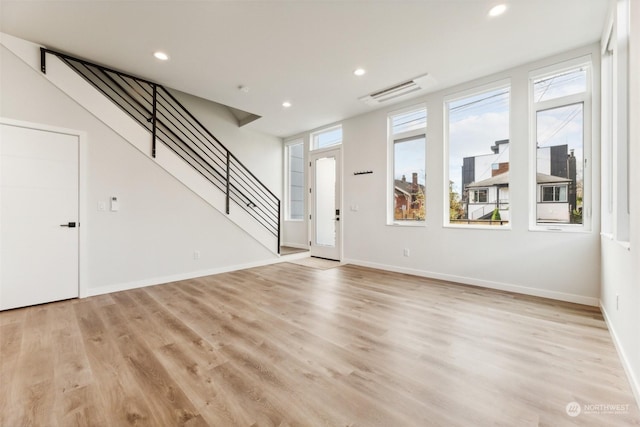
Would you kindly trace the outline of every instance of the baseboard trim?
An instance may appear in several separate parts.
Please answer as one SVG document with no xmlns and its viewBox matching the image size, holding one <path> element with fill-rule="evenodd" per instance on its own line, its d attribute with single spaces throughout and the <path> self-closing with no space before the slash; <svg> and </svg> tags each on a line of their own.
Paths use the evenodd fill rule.
<svg viewBox="0 0 640 427">
<path fill-rule="evenodd" d="M 603 304 L 600 302 L 599 306 L 604 318 L 606 324 L 619 357 L 629 382 L 639 409 L 640 407 L 640 379 L 635 376 L 631 365 L 622 345 L 621 344 L 615 329 Z"/>
<path fill-rule="evenodd" d="M 527 295 L 541 297 L 568 302 L 598 307 L 599 303 L 599 299 L 597 298 L 540 289 L 498 282 L 482 280 L 467 277 L 433 272 L 384 264 L 375 263 L 356 259 L 343 259 L 343 263 L 407 274 L 428 278 L 453 282 L 469 285 L 517 293 Z"/>
<path fill-rule="evenodd" d="M 129 290 L 143 287 L 163 284 L 213 275 L 257 267 L 264 266 L 287 261 L 286 257 L 258 261 L 250 263 L 234 265 L 173 275 L 158 277 L 136 281 L 115 284 L 94 288 L 88 288 L 85 293 L 80 295 L 80 298 L 88 297 Z"/>
</svg>

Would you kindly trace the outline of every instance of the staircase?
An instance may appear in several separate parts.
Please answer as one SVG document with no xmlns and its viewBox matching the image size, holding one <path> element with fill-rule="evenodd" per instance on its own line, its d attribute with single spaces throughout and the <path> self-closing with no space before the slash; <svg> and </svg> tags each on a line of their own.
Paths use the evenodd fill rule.
<svg viewBox="0 0 640 427">
<path fill-rule="evenodd" d="M 68 66 L 138 124 L 145 132 L 150 141 L 149 155 L 166 169 L 174 169 L 173 175 L 181 175 L 181 180 L 215 207 L 224 212 L 232 220 L 273 252 L 280 253 L 280 200 L 247 168 L 164 87 L 156 83 L 44 48 L 40 48 L 41 72 L 47 73 L 47 57 L 53 56 Z M 178 163 L 167 156 L 158 156 L 169 151 L 183 161 Z M 185 170 L 185 165 L 199 177 L 195 178 Z M 139 149 L 145 150 L 146 146 L 137 145 Z"/>
</svg>

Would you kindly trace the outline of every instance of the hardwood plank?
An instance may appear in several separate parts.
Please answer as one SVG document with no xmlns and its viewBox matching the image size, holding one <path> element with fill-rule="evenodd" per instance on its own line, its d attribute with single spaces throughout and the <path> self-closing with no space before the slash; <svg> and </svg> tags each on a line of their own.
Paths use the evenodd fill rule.
<svg viewBox="0 0 640 427">
<path fill-rule="evenodd" d="M 100 408 L 94 404 L 95 399 L 89 397 L 94 393 L 93 382 L 93 377 L 86 353 L 82 336 L 78 327 L 76 316 L 73 308 L 74 304 L 53 304 L 51 307 L 55 322 L 52 329 L 52 355 L 54 362 L 54 375 L 55 401 L 53 410 L 58 423 L 60 426 L 77 425 L 85 419 L 83 414 L 90 413 L 94 420 L 106 421 Z"/>
<path fill-rule="evenodd" d="M 189 399 L 171 378 L 144 341 L 144 335 L 134 333 L 128 325 L 128 320 L 122 315 L 120 305 L 116 304 L 100 307 L 98 311 L 102 314 L 106 326 L 127 365 L 132 376 L 132 380 L 136 382 L 142 393 L 145 396 L 150 409 L 161 425 L 188 425 L 193 426 L 206 425 Z"/>
<path fill-rule="evenodd" d="M 52 410 L 54 398 L 53 373 L 54 367 L 50 352 L 52 342 L 50 333 L 53 322 L 50 316 L 50 304 L 26 308 L 22 339 L 18 358 L 14 367 L 15 372 L 12 378 L 12 382 L 2 387 L 10 387 L 8 403 L 3 414 L 3 422 L 7 425 L 50 425 L 55 423 L 52 414 Z"/>
<path fill-rule="evenodd" d="M 20 409 L 16 406 L 19 402 L 14 396 L 15 380 L 22 342 L 24 327 L 23 322 L 14 322 L 4 324 L 0 326 L 0 426 L 10 425 L 10 414 Z M 22 310 L 23 318 L 27 311 Z"/>
<path fill-rule="evenodd" d="M 141 390 L 132 379 L 132 374 L 114 341 L 97 311 L 98 307 L 92 303 L 91 299 L 87 299 L 74 307 L 87 354 L 100 397 L 94 404 L 101 408 L 103 413 L 109 416 L 108 423 L 114 425 L 131 425 L 150 426 L 159 425 L 159 419 L 157 419 L 144 398 Z"/>
<path fill-rule="evenodd" d="M 0 425 L 72 425 L 375 426 L 401 425 L 616 426 L 640 425 L 640 414 L 600 311 L 596 308 L 351 266 L 322 270 L 283 263 L 79 300 L 0 312 Z M 576 401 L 586 409 L 588 404 L 630 405 L 619 414 L 587 411 L 574 418 L 567 415 L 566 404 Z"/>
<path fill-rule="evenodd" d="M 115 294 L 113 298 L 118 303 L 123 315 L 130 320 L 129 325 L 137 335 L 142 337 L 171 377 L 190 397 L 197 410 L 210 425 L 219 425 L 248 424 L 241 412 L 234 412 L 228 407 L 229 403 L 220 400 L 221 389 L 218 384 L 213 383 L 209 371 L 223 362 L 222 356 L 209 344 L 177 318 L 172 315 L 141 289 L 128 294 L 122 293 Z"/>
</svg>

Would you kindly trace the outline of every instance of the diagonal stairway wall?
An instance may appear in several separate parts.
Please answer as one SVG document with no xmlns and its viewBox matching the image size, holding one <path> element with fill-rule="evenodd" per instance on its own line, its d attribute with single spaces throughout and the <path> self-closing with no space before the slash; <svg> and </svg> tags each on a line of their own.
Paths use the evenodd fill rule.
<svg viewBox="0 0 640 427">
<path fill-rule="evenodd" d="M 278 257 L 201 197 L 165 171 L 144 152 L 150 142 L 147 136 L 137 147 L 133 145 L 47 80 L 39 70 L 39 46 L 2 34 L 0 86 L 0 116 L 84 131 L 88 141 L 81 154 L 85 163 L 86 187 L 83 228 L 88 236 L 81 246 L 84 270 L 81 274 L 86 284 L 84 296 L 249 267 L 278 261 Z M 186 95 L 179 95 L 193 105 L 200 104 L 194 114 L 206 113 L 208 120 L 227 127 L 221 137 L 238 136 L 244 150 L 250 154 L 254 151 L 249 142 L 255 143 L 256 159 L 242 157 L 251 166 L 253 159 L 257 163 L 266 156 L 274 165 L 270 170 L 281 171 L 282 161 L 281 141 L 231 124 L 236 119 L 224 117 L 223 107 Z M 101 212 L 96 208 L 99 202 L 108 200 L 111 195 L 120 195 L 121 209 L 119 213 Z M 283 178 L 275 173 L 266 177 L 265 182 L 277 187 Z M 123 118 L 112 125 L 127 128 L 127 121 Z M 202 254 L 200 260 L 193 260 L 196 249 Z M 264 180 L 266 169 L 259 171 Z"/>
<path fill-rule="evenodd" d="M 147 156 L 152 157 L 152 135 L 142 126 L 55 55 L 49 53 L 46 57 L 46 78 L 130 143 Z M 229 219 L 274 253 L 279 253 L 279 239 L 273 234 L 274 229 L 269 230 L 254 219 L 262 219 L 252 209 L 228 209 L 225 195 L 200 173 L 166 145 L 158 142 L 162 138 L 158 137 L 155 149 L 155 161 L 168 172 L 218 210 L 228 214 Z M 31 49 L 21 48 L 22 43 L 6 36 L 3 44 L 36 69 L 41 69 L 40 61 L 33 63 Z M 178 121 L 177 126 L 182 126 Z"/>
</svg>

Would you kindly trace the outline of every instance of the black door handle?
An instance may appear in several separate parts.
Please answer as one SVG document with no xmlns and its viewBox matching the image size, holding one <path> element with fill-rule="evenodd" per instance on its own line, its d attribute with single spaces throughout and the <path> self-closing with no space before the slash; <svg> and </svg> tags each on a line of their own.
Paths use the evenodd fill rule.
<svg viewBox="0 0 640 427">
<path fill-rule="evenodd" d="M 76 222 L 69 222 L 66 224 L 61 224 L 60 227 L 64 227 L 75 228 L 76 226 Z"/>
</svg>

